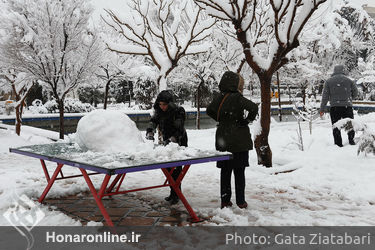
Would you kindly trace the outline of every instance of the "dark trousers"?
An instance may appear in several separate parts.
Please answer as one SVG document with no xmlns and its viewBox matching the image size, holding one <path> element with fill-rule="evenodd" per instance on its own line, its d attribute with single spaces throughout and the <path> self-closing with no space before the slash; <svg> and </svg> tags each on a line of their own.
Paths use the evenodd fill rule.
<svg viewBox="0 0 375 250">
<path fill-rule="evenodd" d="M 353 119 L 354 118 L 353 114 L 353 110 L 352 107 L 346 106 L 342 106 L 344 107 L 331 107 L 330 110 L 330 114 L 332 125 L 341 119 L 345 118 L 349 118 Z M 333 131 L 334 143 L 339 146 L 342 146 L 342 139 L 340 130 L 338 128 L 334 128 Z M 348 137 L 349 141 L 353 141 L 355 134 L 354 130 L 352 130 L 348 132 Z"/>
<path fill-rule="evenodd" d="M 245 167 L 235 167 L 231 165 L 227 164 L 229 165 L 223 166 L 221 168 L 221 179 L 220 183 L 221 191 L 221 202 L 224 203 L 228 203 L 231 199 L 232 192 L 231 189 L 231 177 L 232 171 L 234 172 L 235 182 L 236 204 L 240 205 L 245 203 L 245 198 L 244 194 L 245 188 Z"/>
<path fill-rule="evenodd" d="M 182 170 L 182 166 L 179 166 L 175 168 L 171 175 L 174 180 L 178 180 L 177 179 L 180 174 Z M 171 191 L 170 192 L 170 196 L 174 198 L 178 197 L 176 193 L 172 187 L 170 187 Z M 166 169 L 170 172 L 172 168 L 168 168 Z M 179 187 L 181 190 L 181 185 Z"/>
</svg>

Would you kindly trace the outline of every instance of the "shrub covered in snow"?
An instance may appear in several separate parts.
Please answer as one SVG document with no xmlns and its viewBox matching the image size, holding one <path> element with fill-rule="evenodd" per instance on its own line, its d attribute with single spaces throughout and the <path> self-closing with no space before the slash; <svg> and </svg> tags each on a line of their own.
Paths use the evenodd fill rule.
<svg viewBox="0 0 375 250">
<path fill-rule="evenodd" d="M 375 89 L 373 89 L 369 94 L 369 98 L 367 98 L 371 101 L 375 101 Z"/>
<path fill-rule="evenodd" d="M 38 99 L 35 99 L 32 103 L 32 105 L 27 108 L 33 113 L 36 114 L 47 114 L 48 112 L 47 108 L 43 105 L 42 101 Z"/>
<path fill-rule="evenodd" d="M 83 103 L 78 100 L 69 98 L 66 98 L 64 102 L 64 112 L 69 113 L 83 113 L 90 112 L 95 109 L 93 106 L 88 103 Z M 48 111 L 48 113 L 58 113 L 59 111 L 58 105 L 56 101 L 54 100 L 50 100 L 45 103 L 44 106 Z"/>
<path fill-rule="evenodd" d="M 90 112 L 94 110 L 94 108 L 91 104 L 87 103 L 83 103 L 77 99 L 67 98 L 64 100 L 64 112 L 69 113 L 81 113 Z"/>
<path fill-rule="evenodd" d="M 333 125 L 333 126 L 338 128 L 339 129 L 344 129 L 345 131 L 349 131 L 353 130 L 356 132 L 362 132 L 357 142 L 358 146 L 357 154 L 363 153 L 366 155 L 371 153 L 375 155 L 375 132 L 371 129 L 365 124 L 359 121 L 353 120 L 355 119 L 346 118 L 340 120 Z"/>
<path fill-rule="evenodd" d="M 54 100 L 51 100 L 47 101 L 44 105 L 45 107 L 48 111 L 48 113 L 58 113 L 59 111 L 57 102 Z"/>
</svg>

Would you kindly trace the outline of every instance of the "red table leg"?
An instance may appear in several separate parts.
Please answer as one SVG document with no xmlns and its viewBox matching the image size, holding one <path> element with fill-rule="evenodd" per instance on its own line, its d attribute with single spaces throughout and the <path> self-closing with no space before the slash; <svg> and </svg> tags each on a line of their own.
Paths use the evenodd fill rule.
<svg viewBox="0 0 375 250">
<path fill-rule="evenodd" d="M 110 179 L 110 175 L 106 174 L 103 180 L 103 182 L 100 189 L 98 193 L 97 192 L 93 184 L 92 183 L 90 178 L 87 173 L 85 169 L 81 169 L 80 167 L 80 170 L 86 181 L 92 194 L 93 194 L 95 200 L 100 210 L 108 225 L 109 226 L 113 227 L 114 226 L 112 221 L 109 216 L 102 202 L 102 198 L 106 188 Z"/>
<path fill-rule="evenodd" d="M 123 174 L 118 174 L 107 189 L 106 192 L 112 192 L 113 189 L 116 185 L 120 179 Z"/>
<path fill-rule="evenodd" d="M 46 178 L 47 182 L 49 182 L 50 178 L 46 165 L 44 160 L 40 159 L 44 173 Z"/>
<path fill-rule="evenodd" d="M 164 168 L 161 169 L 168 180 L 168 181 L 180 199 L 189 213 L 191 217 L 191 221 L 194 222 L 198 222 L 202 221 L 202 220 L 198 218 L 194 211 L 191 207 L 182 193 L 179 187 L 180 183 L 181 183 L 182 179 L 186 173 L 190 166 L 191 165 L 185 165 L 182 172 L 181 173 L 177 180 L 175 181 L 168 170 Z"/>
<path fill-rule="evenodd" d="M 56 169 L 53 174 L 50 180 L 49 180 L 47 185 L 45 189 L 40 197 L 38 201 L 41 203 L 42 203 L 45 197 L 51 188 L 57 176 L 60 172 L 60 171 L 63 166 L 63 164 L 58 164 Z"/>
</svg>

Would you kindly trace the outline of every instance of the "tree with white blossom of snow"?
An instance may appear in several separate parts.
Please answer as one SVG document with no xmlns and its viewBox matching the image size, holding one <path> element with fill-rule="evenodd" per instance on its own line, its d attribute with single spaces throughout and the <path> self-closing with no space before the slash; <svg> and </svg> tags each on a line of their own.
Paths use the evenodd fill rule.
<svg viewBox="0 0 375 250">
<path fill-rule="evenodd" d="M 11 89 L 15 98 L 15 102 L 14 107 L 16 114 L 15 129 L 16 135 L 20 135 L 21 131 L 22 119 L 23 109 L 25 105 L 25 101 L 27 97 L 30 92 L 32 86 L 34 85 L 35 81 L 27 76 L 27 74 L 21 72 L 17 72 L 11 68 L 7 68 L 3 67 L 0 71 L 0 78 L 7 83 Z M 0 58 L 1 60 L 1 55 Z"/>
<path fill-rule="evenodd" d="M 130 54 L 150 57 L 152 61 L 159 70 L 159 75 L 157 82 L 160 91 L 167 88 L 167 83 L 166 79 L 172 70 L 177 67 L 180 59 L 186 56 L 193 55 L 206 52 L 209 46 L 204 40 L 210 35 L 210 28 L 214 25 L 215 20 L 206 18 L 201 8 L 194 4 L 193 0 L 183 0 L 179 1 L 169 0 L 130 0 L 128 4 L 128 10 L 125 12 L 120 12 L 116 10 L 106 10 L 108 16 L 103 19 L 116 31 L 124 37 L 123 41 L 108 41 L 107 43 L 110 50 L 123 54 Z"/>
<path fill-rule="evenodd" d="M 9 63 L 15 67 L 17 71 L 24 72 L 43 82 L 51 91 L 59 106 L 60 116 L 60 138 L 64 138 L 64 100 L 70 92 L 92 75 L 96 67 L 98 53 L 97 46 L 97 38 L 88 27 L 88 23 L 92 10 L 87 1 L 77 0 L 53 1 L 55 0 L 43 0 L 23 1 L 11 0 L 6 3 L 1 16 L 3 22 L 9 38 L 7 44 L 14 44 L 17 49 L 11 50 L 6 50 Z"/>
<path fill-rule="evenodd" d="M 272 76 L 277 70 L 288 62 L 287 54 L 299 45 L 299 36 L 307 22 L 318 8 L 325 0 L 232 0 L 228 1 L 214 0 L 194 0 L 198 5 L 206 9 L 211 16 L 226 22 L 231 22 L 236 33 L 237 40 L 241 42 L 246 61 L 258 76 L 261 84 L 261 112 L 260 117 L 261 129 L 260 134 L 256 134 L 255 145 L 258 157 L 258 163 L 268 167 L 272 167 L 272 152 L 268 142 L 268 137 L 270 129 L 270 91 Z"/>
<path fill-rule="evenodd" d="M 358 62 L 358 66 L 361 72 L 361 76 L 356 83 L 362 85 L 363 89 L 362 89 L 365 99 L 372 99 L 371 96 L 372 91 L 375 91 L 375 64 L 374 66 L 375 60 L 375 55 L 373 55 L 366 62 L 362 59 L 360 58 Z"/>
</svg>

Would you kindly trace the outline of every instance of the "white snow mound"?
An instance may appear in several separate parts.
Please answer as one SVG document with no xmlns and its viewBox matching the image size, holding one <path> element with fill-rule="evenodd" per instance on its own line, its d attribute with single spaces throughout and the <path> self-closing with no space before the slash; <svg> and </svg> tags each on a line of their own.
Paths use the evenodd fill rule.
<svg viewBox="0 0 375 250">
<path fill-rule="evenodd" d="M 116 110 L 94 110 L 80 119 L 77 126 L 76 137 L 76 141 L 81 148 L 93 151 L 102 152 L 119 152 L 130 151 L 138 146 L 139 144 L 144 143 L 141 133 L 137 128 L 135 124 L 127 115 L 120 111 Z"/>
</svg>

